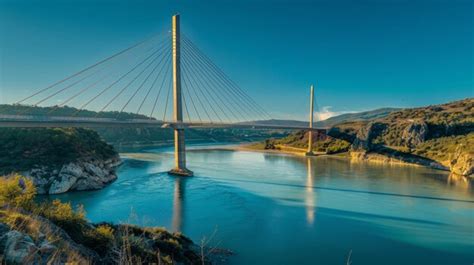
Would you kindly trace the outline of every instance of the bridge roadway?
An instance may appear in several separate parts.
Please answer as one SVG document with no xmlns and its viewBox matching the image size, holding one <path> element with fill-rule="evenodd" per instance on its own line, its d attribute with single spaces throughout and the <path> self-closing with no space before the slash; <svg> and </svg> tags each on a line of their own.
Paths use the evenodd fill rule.
<svg viewBox="0 0 474 265">
<path fill-rule="evenodd" d="M 308 130 L 326 132 L 326 128 L 311 128 L 302 126 L 280 125 L 265 124 L 241 123 L 223 123 L 201 122 L 182 122 L 164 121 L 152 119 L 124 119 L 104 118 L 82 117 L 43 116 L 29 115 L 0 115 L 0 127 L 35 128 L 81 127 L 92 128 L 117 127 L 153 127 L 178 129 L 193 128 L 225 128 L 248 129 L 275 129 L 298 130 Z"/>
</svg>

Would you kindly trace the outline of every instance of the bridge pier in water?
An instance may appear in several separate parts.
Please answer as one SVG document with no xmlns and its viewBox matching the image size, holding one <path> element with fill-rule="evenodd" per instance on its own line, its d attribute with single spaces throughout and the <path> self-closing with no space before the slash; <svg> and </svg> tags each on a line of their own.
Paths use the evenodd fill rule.
<svg viewBox="0 0 474 265">
<path fill-rule="evenodd" d="M 185 134 L 184 127 L 180 126 L 183 121 L 182 104 L 181 81 L 181 71 L 180 62 L 181 58 L 180 43 L 180 24 L 179 15 L 174 15 L 172 18 L 172 69 L 173 91 L 173 110 L 174 120 L 176 124 L 174 130 L 174 145 L 175 167 L 169 171 L 170 174 L 184 176 L 192 176 L 194 173 L 186 168 Z"/>
</svg>

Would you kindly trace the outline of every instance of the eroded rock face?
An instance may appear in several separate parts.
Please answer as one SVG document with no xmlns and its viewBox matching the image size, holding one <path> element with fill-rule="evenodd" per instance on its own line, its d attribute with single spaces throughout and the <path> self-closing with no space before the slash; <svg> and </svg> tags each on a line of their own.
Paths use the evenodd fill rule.
<svg viewBox="0 0 474 265">
<path fill-rule="evenodd" d="M 85 159 L 64 165 L 59 169 L 50 169 L 46 167 L 36 167 L 23 174 L 25 175 L 33 180 L 39 194 L 57 194 L 75 190 L 93 190 L 100 189 L 117 178 L 115 171 L 116 167 L 122 163 L 118 156 L 107 160 Z"/>
<path fill-rule="evenodd" d="M 98 254 L 74 242 L 65 231 L 55 225 L 47 219 L 37 216 L 32 215 L 31 223 L 20 230 L 12 228 L 8 225 L 0 222 L 0 264 L 36 264 L 40 265 L 53 264 L 100 264 Z M 54 235 L 53 240 L 49 240 L 45 234 Z M 20 211 L 23 215 L 27 212 Z M 35 227 L 32 230 L 28 231 L 31 227 Z"/>
<path fill-rule="evenodd" d="M 357 133 L 356 137 L 353 142 L 351 146 L 351 151 L 356 152 L 366 152 L 371 150 L 373 146 L 372 140 L 376 137 L 376 136 L 379 130 L 383 125 L 379 123 L 375 122 L 371 122 L 366 126 L 361 128 Z"/>
<path fill-rule="evenodd" d="M 455 174 L 457 175 L 466 176 L 471 176 L 471 178 L 474 174 L 474 154 L 472 153 L 467 152 L 463 152 L 461 148 L 458 148 L 454 154 L 451 157 L 449 162 L 450 166 L 450 171 Z"/>
<path fill-rule="evenodd" d="M 49 189 L 49 194 L 58 194 L 66 192 L 71 189 L 72 186 L 76 183 L 77 179 L 77 177 L 71 175 L 63 174 L 59 174 L 60 178 L 53 181 Z"/>
<path fill-rule="evenodd" d="M 416 120 L 412 122 L 403 130 L 402 137 L 404 141 L 406 146 L 412 148 L 425 141 L 426 137 L 427 136 L 429 127 L 428 126 L 424 121 L 420 121 Z"/>
<path fill-rule="evenodd" d="M 14 230 L 4 233 L 0 238 L 0 252 L 2 252 L 6 263 L 9 264 L 37 264 L 41 259 L 37 248 L 31 237 L 29 236 Z"/>
</svg>

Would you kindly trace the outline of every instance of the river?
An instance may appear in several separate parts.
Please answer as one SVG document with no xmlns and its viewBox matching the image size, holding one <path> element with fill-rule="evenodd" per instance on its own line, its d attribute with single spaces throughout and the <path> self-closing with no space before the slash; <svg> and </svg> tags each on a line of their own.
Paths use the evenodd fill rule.
<svg viewBox="0 0 474 265">
<path fill-rule="evenodd" d="M 243 151 L 216 150 L 213 146 L 195 145 L 188 153 L 188 165 L 195 173 L 195 177 L 183 178 L 170 176 L 165 172 L 172 167 L 173 159 L 172 149 L 168 147 L 130 150 L 122 155 L 124 163 L 118 170 L 118 180 L 103 190 L 71 193 L 55 196 L 62 200 L 84 205 L 89 221 L 133 222 L 140 225 L 163 226 L 175 231 L 181 231 L 199 244 L 204 237 L 209 242 L 207 246 L 233 250 L 234 254 L 228 258 L 227 264 L 345 264 L 350 252 L 353 265 L 390 264 L 454 264 L 474 264 L 474 190 L 470 181 L 465 178 L 452 178 L 445 172 L 419 167 L 352 163 L 348 160 L 334 157 L 315 157 L 311 158 Z"/>
</svg>

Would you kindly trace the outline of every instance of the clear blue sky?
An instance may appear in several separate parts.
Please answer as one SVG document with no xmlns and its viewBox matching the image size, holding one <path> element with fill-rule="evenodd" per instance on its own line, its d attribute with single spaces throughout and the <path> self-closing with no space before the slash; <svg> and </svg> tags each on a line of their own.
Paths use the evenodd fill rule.
<svg viewBox="0 0 474 265">
<path fill-rule="evenodd" d="M 98 60 L 114 53 L 169 26 L 171 15 L 178 12 L 182 15 L 182 30 L 230 76 L 276 118 L 306 118 L 308 88 L 311 83 L 316 83 L 316 97 L 320 107 L 335 113 L 366 110 L 382 107 L 406 107 L 433 104 L 474 96 L 473 69 L 473 1 L 447 0 L 443 1 L 400 0 L 334 1 L 237 1 L 233 0 L 207 1 L 171 1 L 39 0 L 0 0 L 0 103 L 11 103 Z"/>
</svg>

